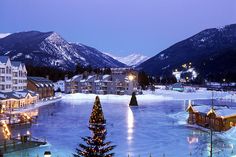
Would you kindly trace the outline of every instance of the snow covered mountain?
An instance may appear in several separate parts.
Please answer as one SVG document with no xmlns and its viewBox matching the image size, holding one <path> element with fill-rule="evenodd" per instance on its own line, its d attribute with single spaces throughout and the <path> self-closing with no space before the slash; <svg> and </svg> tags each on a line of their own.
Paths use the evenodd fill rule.
<svg viewBox="0 0 236 157">
<path fill-rule="evenodd" d="M 0 55 L 5 55 L 9 56 L 13 60 L 18 60 L 22 61 L 28 65 L 41 66 L 46 66 L 55 67 L 64 70 L 74 70 L 77 64 L 80 64 L 84 66 L 88 66 L 89 65 L 93 67 L 122 67 L 126 66 L 126 65 L 103 53 L 99 51 L 94 48 L 81 44 L 70 43 L 68 42 L 55 32 L 48 32 L 30 31 L 28 32 L 24 32 L 16 33 L 9 35 L 4 38 L 0 39 Z"/>
<path fill-rule="evenodd" d="M 5 37 L 11 34 L 9 33 L 0 33 L 0 39 Z"/>
<path fill-rule="evenodd" d="M 170 77 L 175 69 L 180 70 L 185 69 L 186 65 L 191 63 L 191 66 L 195 68 L 200 75 L 204 77 L 217 76 L 228 76 L 236 78 L 236 66 L 235 62 L 236 58 L 236 24 L 232 24 L 224 27 L 218 28 L 213 28 L 204 30 L 191 37 L 177 43 L 173 45 L 144 62 L 137 67 L 137 69 L 142 70 L 149 74 L 156 76 L 166 75 Z"/>
<path fill-rule="evenodd" d="M 148 59 L 149 59 L 149 57 L 139 54 L 133 53 L 129 55 L 124 57 L 120 57 L 114 56 L 109 53 L 105 53 L 108 55 L 109 55 L 115 59 L 129 66 L 137 67 L 135 66 L 137 66 Z"/>
</svg>

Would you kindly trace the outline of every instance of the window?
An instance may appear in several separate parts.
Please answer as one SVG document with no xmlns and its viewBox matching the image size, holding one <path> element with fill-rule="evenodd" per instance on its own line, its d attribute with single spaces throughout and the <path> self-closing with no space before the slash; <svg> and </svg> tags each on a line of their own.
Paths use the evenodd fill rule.
<svg viewBox="0 0 236 157">
<path fill-rule="evenodd" d="M 5 90 L 5 85 L 0 85 L 0 90 Z"/>
<path fill-rule="evenodd" d="M 0 76 L 0 82 L 5 82 L 5 76 Z"/>
<path fill-rule="evenodd" d="M 0 68 L 0 73 L 5 74 L 5 68 Z"/>
</svg>

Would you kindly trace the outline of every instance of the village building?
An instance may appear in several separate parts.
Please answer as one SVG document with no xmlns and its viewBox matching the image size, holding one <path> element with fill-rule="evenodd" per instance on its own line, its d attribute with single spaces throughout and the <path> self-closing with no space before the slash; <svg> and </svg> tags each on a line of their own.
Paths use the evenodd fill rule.
<svg viewBox="0 0 236 157">
<path fill-rule="evenodd" d="M 111 68 L 111 74 L 103 74 L 105 75 L 100 74 L 90 73 L 92 74 L 86 73 L 80 75 L 76 75 L 70 79 L 66 78 L 65 79 L 65 93 L 85 93 L 106 94 L 116 94 L 120 95 L 127 94 L 131 95 L 133 92 L 137 92 L 138 90 L 138 72 L 134 70 L 131 68 Z"/>
<path fill-rule="evenodd" d="M 66 93 L 77 93 L 79 92 L 79 88 L 78 85 L 80 81 L 81 80 L 83 79 L 83 75 L 76 75 L 74 76 L 70 79 L 69 80 L 66 76 L 65 78 L 65 82 L 64 80 L 65 84 L 64 86 L 65 92 Z"/>
<path fill-rule="evenodd" d="M 133 92 L 137 92 L 138 90 L 138 72 L 135 70 L 131 68 L 111 68 L 111 75 L 113 83 L 113 87 L 114 89 L 112 94 L 116 94 L 120 95 L 127 94 L 131 95 Z"/>
<path fill-rule="evenodd" d="M 195 125 L 195 124 L 205 128 L 210 128 L 215 131 L 219 132 L 228 130 L 235 126 L 236 126 L 236 111 L 231 109 L 226 108 L 222 108 L 218 109 L 208 106 L 194 106 L 194 107 L 190 104 L 187 109 L 187 111 L 189 114 L 188 120 L 187 120 L 189 124 Z"/>
<path fill-rule="evenodd" d="M 5 92 L 0 92 L 0 101 L 1 111 L 12 111 L 16 109 L 28 107 L 29 106 L 36 103 L 38 100 L 38 94 L 35 93 L 35 92 L 25 89 L 21 91 Z"/>
<path fill-rule="evenodd" d="M 22 90 L 26 89 L 27 85 L 27 72 L 26 68 L 24 64 L 20 62 L 11 61 L 9 57 L 5 56 L 0 56 L 0 92 L 9 92 L 13 91 Z"/>
<path fill-rule="evenodd" d="M 88 75 L 87 78 L 85 78 L 81 80 L 80 81 L 78 85 L 78 89 L 80 90 L 77 90 L 81 93 L 88 93 L 86 94 L 91 93 L 95 93 L 95 80 L 97 80 L 97 75 Z"/>
<path fill-rule="evenodd" d="M 56 82 L 54 82 L 54 91 L 55 91 L 58 92 L 56 91 L 65 92 L 65 80 L 60 80 Z"/>
<path fill-rule="evenodd" d="M 46 78 L 42 77 L 28 77 L 27 80 L 28 78 L 27 88 L 30 90 L 35 92 L 39 94 L 39 99 L 43 99 L 47 98 L 54 97 L 54 85 L 52 81 Z"/>
</svg>

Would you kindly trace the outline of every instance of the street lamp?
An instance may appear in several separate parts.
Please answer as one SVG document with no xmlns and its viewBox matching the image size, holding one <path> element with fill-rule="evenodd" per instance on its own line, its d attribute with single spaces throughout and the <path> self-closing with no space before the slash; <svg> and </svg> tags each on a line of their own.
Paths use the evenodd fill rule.
<svg viewBox="0 0 236 157">
<path fill-rule="evenodd" d="M 134 75 L 129 75 L 128 78 L 131 82 L 132 81 L 134 80 Z"/>
<path fill-rule="evenodd" d="M 130 81 L 129 86 L 129 88 L 132 88 L 128 90 L 133 90 L 129 93 L 131 94 L 133 92 L 134 88 L 134 82 L 135 76 L 131 74 L 128 76 L 128 80 Z"/>
<path fill-rule="evenodd" d="M 45 151 L 44 156 L 45 157 L 51 157 L 51 152 L 49 151 Z"/>
</svg>

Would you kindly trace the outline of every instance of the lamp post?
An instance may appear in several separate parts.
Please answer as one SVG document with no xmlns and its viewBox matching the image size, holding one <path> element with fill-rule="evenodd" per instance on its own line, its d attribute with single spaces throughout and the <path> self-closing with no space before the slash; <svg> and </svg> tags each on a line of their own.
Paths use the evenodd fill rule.
<svg viewBox="0 0 236 157">
<path fill-rule="evenodd" d="M 51 152 L 49 151 L 45 151 L 44 156 L 45 157 L 51 157 Z"/>
<path fill-rule="evenodd" d="M 133 80 L 135 79 L 135 76 L 131 74 L 128 76 L 128 79 L 131 83 L 132 88 L 131 86 L 132 90 L 131 88 L 132 91 L 130 92 L 132 93 L 134 88 L 134 84 Z"/>
</svg>

